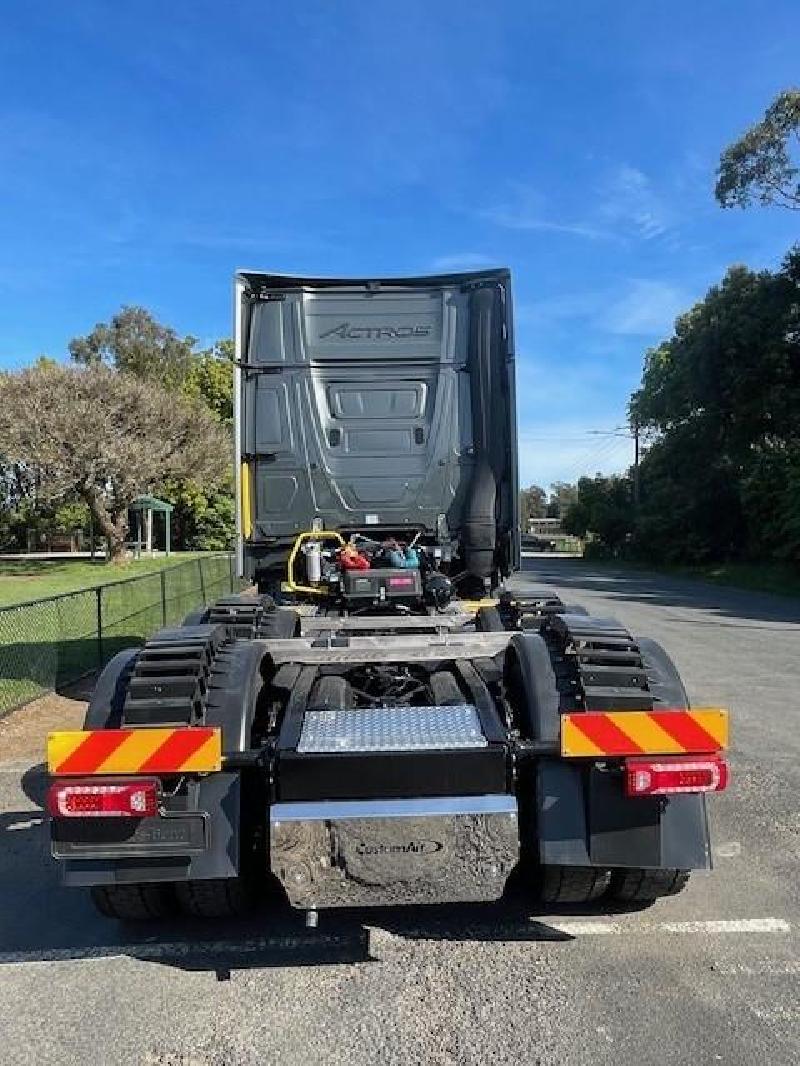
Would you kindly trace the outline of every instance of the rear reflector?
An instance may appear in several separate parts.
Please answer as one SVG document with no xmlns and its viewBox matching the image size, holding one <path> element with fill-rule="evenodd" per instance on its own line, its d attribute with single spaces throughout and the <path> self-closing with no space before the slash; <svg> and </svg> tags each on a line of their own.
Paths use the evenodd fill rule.
<svg viewBox="0 0 800 1066">
<path fill-rule="evenodd" d="M 625 791 L 628 796 L 642 796 L 723 791 L 728 784 L 729 774 L 727 762 L 716 756 L 666 759 L 656 761 L 647 759 L 627 759 L 625 763 Z"/>
<path fill-rule="evenodd" d="M 145 727 L 135 728 L 52 732 L 47 737 L 47 764 L 49 774 L 75 777 L 90 775 L 155 775 L 177 773 L 215 772 L 221 770 L 221 729 L 213 727 Z"/>
<path fill-rule="evenodd" d="M 52 816 L 64 818 L 81 817 L 154 817 L 158 811 L 158 782 L 154 780 L 139 780 L 127 782 L 58 782 L 51 785 L 47 795 L 47 809 Z"/>
<path fill-rule="evenodd" d="M 717 708 L 671 710 L 663 709 L 648 711 L 594 711 L 570 712 L 561 716 L 561 753 L 563 757 L 644 756 L 696 755 L 704 756 L 724 750 L 728 744 L 728 716 L 725 710 Z"/>
</svg>

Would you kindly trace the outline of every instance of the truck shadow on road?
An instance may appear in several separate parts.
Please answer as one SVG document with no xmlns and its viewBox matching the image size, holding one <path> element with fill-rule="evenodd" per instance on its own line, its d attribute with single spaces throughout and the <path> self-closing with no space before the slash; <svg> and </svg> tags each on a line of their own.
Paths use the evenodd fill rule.
<svg viewBox="0 0 800 1066">
<path fill-rule="evenodd" d="M 46 779 L 42 764 L 23 773 L 20 786 L 28 804 L 0 815 L 0 966 L 122 956 L 188 971 L 214 972 L 223 980 L 235 970 L 277 967 L 324 966 L 385 961 L 396 949 L 396 940 L 443 940 L 455 942 L 567 942 L 575 939 L 547 921 L 555 913 L 537 906 L 519 883 L 511 886 L 506 898 L 499 903 L 329 911 L 320 912 L 318 929 L 305 929 L 303 915 L 289 907 L 285 900 L 270 895 L 250 917 L 238 921 L 202 922 L 179 917 L 159 922 L 126 924 L 102 918 L 92 907 L 87 891 L 62 887 L 49 853 L 49 839 L 43 807 Z M 581 908 L 572 912 L 583 917 L 611 914 L 607 904 L 591 910 Z M 560 908 L 558 915 L 568 914 L 570 909 Z"/>
<path fill-rule="evenodd" d="M 709 624 L 726 624 L 719 619 L 730 618 L 740 625 L 747 620 L 774 624 L 758 628 L 773 628 L 794 633 L 794 626 L 800 625 L 800 601 L 745 589 L 715 585 L 707 582 L 618 566 L 593 564 L 578 558 L 549 558 L 541 556 L 525 560 L 523 569 L 512 584 L 512 588 L 530 583 L 554 586 L 566 603 L 574 596 L 581 603 L 581 593 L 595 593 L 620 603 L 635 603 L 666 608 L 678 608 L 713 612 L 716 617 Z"/>
</svg>

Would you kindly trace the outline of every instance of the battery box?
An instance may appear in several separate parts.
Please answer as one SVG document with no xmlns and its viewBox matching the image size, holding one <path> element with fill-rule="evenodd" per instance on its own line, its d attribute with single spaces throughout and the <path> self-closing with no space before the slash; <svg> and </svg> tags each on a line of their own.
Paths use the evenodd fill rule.
<svg viewBox="0 0 800 1066">
<path fill-rule="evenodd" d="M 366 571 L 343 571 L 342 576 L 342 590 L 345 597 L 353 601 L 376 602 L 404 600 L 415 601 L 422 598 L 422 583 L 420 571 L 413 569 L 382 568 Z"/>
</svg>

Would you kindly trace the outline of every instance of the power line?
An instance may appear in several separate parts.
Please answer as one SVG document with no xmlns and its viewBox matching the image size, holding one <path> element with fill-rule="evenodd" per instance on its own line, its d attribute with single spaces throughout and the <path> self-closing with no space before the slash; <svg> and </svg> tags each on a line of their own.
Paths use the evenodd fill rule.
<svg viewBox="0 0 800 1066">
<path fill-rule="evenodd" d="M 531 435 L 523 431 L 519 435 L 520 440 L 526 442 L 576 443 L 587 442 L 587 437 L 598 436 L 611 436 L 630 437 L 630 431 L 626 431 L 622 426 L 607 430 L 588 430 L 576 435 L 565 435 L 557 434 L 549 435 L 536 433 Z"/>
<path fill-rule="evenodd" d="M 620 452 L 620 445 L 615 439 L 604 442 L 599 448 L 591 449 L 572 461 L 566 480 L 571 482 L 582 476 L 590 476 L 616 452 Z"/>
</svg>

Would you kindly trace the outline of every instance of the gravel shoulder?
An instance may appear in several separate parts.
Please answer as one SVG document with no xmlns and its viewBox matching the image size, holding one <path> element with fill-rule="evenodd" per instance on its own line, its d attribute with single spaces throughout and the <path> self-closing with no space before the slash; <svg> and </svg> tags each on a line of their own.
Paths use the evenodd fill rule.
<svg viewBox="0 0 800 1066">
<path fill-rule="evenodd" d="M 82 728 L 87 702 L 91 689 L 91 682 L 87 681 L 69 689 L 69 694 L 50 693 L 0 718 L 0 762 L 9 762 L 24 759 L 43 760 L 47 734 L 51 731 L 77 729 Z"/>
</svg>

